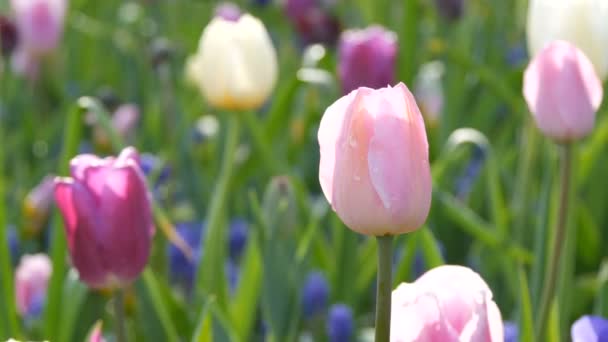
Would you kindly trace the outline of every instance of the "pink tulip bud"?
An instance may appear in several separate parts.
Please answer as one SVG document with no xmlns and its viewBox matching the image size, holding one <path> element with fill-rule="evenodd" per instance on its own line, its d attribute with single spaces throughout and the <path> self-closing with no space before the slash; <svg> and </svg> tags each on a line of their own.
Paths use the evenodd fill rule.
<svg viewBox="0 0 608 342">
<path fill-rule="evenodd" d="M 523 94 L 539 129 L 547 136 L 559 142 L 567 142 L 583 138 L 594 128 L 595 114 L 601 103 L 603 92 L 601 81 L 595 72 L 592 64 L 585 54 L 573 45 L 564 41 L 554 41 L 539 52 L 526 69 L 524 76 Z"/>
<path fill-rule="evenodd" d="M 349 30 L 342 33 L 339 43 L 339 57 L 338 74 L 344 95 L 360 87 L 380 88 L 395 84 L 395 66 L 398 47 L 396 34 L 379 26 L 372 26 L 363 30 Z"/>
<path fill-rule="evenodd" d="M 16 302 L 18 312 L 24 317 L 30 318 L 38 316 L 41 312 L 46 298 L 48 282 L 52 273 L 52 265 L 48 256 L 44 254 L 37 254 L 33 255 L 24 255 L 16 269 L 15 278 Z"/>
<path fill-rule="evenodd" d="M 64 19 L 67 8 L 66 0 L 10 0 L 15 17 L 19 38 L 19 43 L 23 49 L 33 54 L 38 55 L 45 54 L 55 49 L 58 44 L 62 34 Z"/>
<path fill-rule="evenodd" d="M 412 342 L 417 341 L 440 342 L 503 342 L 503 324 L 500 312 L 492 297 L 492 292 L 484 281 L 478 274 L 463 266 L 445 265 L 430 270 L 413 283 L 402 283 L 393 291 L 392 296 L 391 342 Z"/>
<path fill-rule="evenodd" d="M 423 224 L 429 212 L 431 200 L 431 180 L 427 140 L 424 122 L 412 94 L 404 84 L 400 82 L 397 86 L 378 89 L 360 88 L 339 99 L 326 110 L 321 121 L 318 133 L 320 152 L 319 180 L 324 194 L 338 215 L 348 227 L 359 233 L 373 235 L 398 234 L 415 230 Z"/>
<path fill-rule="evenodd" d="M 151 241 L 154 231 L 151 209 L 150 195 L 146 187 L 145 179 L 139 165 L 139 156 L 134 148 L 130 147 L 123 150 L 117 158 L 111 157 L 101 159 L 92 155 L 80 155 L 71 160 L 71 178 L 60 178 L 56 179 L 55 198 L 64 220 L 69 249 L 73 265 L 78 270 L 81 280 L 93 288 L 102 288 L 124 286 L 134 281 L 144 268 L 149 258 Z"/>
</svg>

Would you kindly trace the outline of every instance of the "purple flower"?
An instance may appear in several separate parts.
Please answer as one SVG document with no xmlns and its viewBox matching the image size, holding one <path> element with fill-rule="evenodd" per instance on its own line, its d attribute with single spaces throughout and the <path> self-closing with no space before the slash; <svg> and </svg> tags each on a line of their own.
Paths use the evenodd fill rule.
<svg viewBox="0 0 608 342">
<path fill-rule="evenodd" d="M 504 342 L 515 342 L 519 341 L 519 332 L 518 325 L 514 323 L 509 321 L 505 321 L 504 324 Z"/>
<path fill-rule="evenodd" d="M 229 260 L 226 264 L 226 275 L 228 282 L 229 288 L 231 293 L 234 293 L 238 284 L 239 278 L 239 266 L 230 261 Z"/>
<path fill-rule="evenodd" d="M 301 303 L 303 310 L 304 318 L 310 318 L 325 311 L 327 306 L 329 294 L 329 285 L 323 273 L 319 272 L 313 272 L 308 274 L 302 290 Z"/>
<path fill-rule="evenodd" d="M 8 236 L 8 241 L 9 251 L 11 259 L 11 263 L 14 264 L 16 263 L 19 255 L 19 238 L 16 230 L 14 226 L 10 225 L 9 225 L 7 230 Z"/>
<path fill-rule="evenodd" d="M 226 20 L 231 21 L 238 21 L 241 15 L 241 11 L 238 5 L 231 2 L 222 2 L 215 7 L 214 14 L 216 17 L 220 17 Z"/>
<path fill-rule="evenodd" d="M 0 51 L 2 55 L 6 57 L 11 55 L 15 49 L 18 43 L 18 34 L 16 26 L 12 20 L 4 16 L 0 16 Z"/>
<path fill-rule="evenodd" d="M 462 16 L 464 4 L 464 0 L 436 0 L 435 2 L 440 15 L 449 20 L 456 20 Z"/>
<path fill-rule="evenodd" d="M 575 321 L 571 328 L 571 334 L 572 342 L 603 342 L 608 341 L 608 320 L 599 316 L 585 315 Z"/>
<path fill-rule="evenodd" d="M 42 311 L 46 298 L 48 283 L 52 273 L 52 266 L 51 261 L 46 254 L 37 254 L 33 255 L 24 255 L 15 271 L 15 295 L 18 312 L 24 317 L 29 318 L 34 318 L 39 316 Z"/>
<path fill-rule="evenodd" d="M 287 0 L 284 4 L 284 10 L 286 15 L 289 19 L 297 32 L 304 45 L 319 43 L 331 46 L 335 44 L 341 29 L 338 19 L 325 9 L 318 0 Z"/>
<path fill-rule="evenodd" d="M 327 332 L 330 342 L 347 342 L 351 341 L 354 329 L 353 314 L 351 309 L 349 306 L 342 304 L 336 304 L 331 307 L 329 311 L 329 315 L 327 323 Z"/>
<path fill-rule="evenodd" d="M 360 87 L 367 87 L 375 89 L 394 85 L 395 81 L 395 67 L 398 47 L 396 34 L 379 26 L 372 26 L 362 30 L 349 30 L 342 33 L 339 44 L 338 57 L 339 62 L 338 67 L 338 75 L 342 88 L 343 94 L 347 94 Z"/>
<path fill-rule="evenodd" d="M 231 221 L 228 240 L 229 244 L 229 252 L 231 260 L 234 262 L 238 261 L 244 250 L 247 241 L 248 235 L 248 225 L 246 221 L 242 219 L 235 219 Z"/>
<path fill-rule="evenodd" d="M 144 153 L 140 155 L 140 166 L 143 172 L 146 177 L 156 177 L 152 179 L 154 188 L 158 187 L 162 185 L 167 182 L 171 174 L 171 170 L 162 159 L 152 154 L 148 153 Z"/>
<path fill-rule="evenodd" d="M 190 288 L 194 280 L 198 261 L 202 253 L 200 243 L 201 235 L 204 231 L 204 227 L 203 223 L 197 222 L 183 222 L 176 224 L 176 231 L 180 236 L 190 247 L 192 249 L 194 260 L 189 260 L 182 252 L 179 248 L 172 244 L 168 246 L 168 254 L 170 274 L 170 278 L 174 281 L 183 285 L 188 289 Z"/>
</svg>

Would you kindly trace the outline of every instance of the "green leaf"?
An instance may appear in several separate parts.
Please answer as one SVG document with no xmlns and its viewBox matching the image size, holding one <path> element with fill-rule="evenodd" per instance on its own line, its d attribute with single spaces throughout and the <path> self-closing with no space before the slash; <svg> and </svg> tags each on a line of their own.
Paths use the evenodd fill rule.
<svg viewBox="0 0 608 342">
<path fill-rule="evenodd" d="M 76 325 L 79 321 L 82 304 L 84 304 L 88 294 L 88 289 L 79 279 L 76 272 L 74 270 L 70 270 L 66 277 L 63 290 L 63 298 L 71 298 L 62 305 L 62 311 L 63 315 L 60 323 L 58 335 L 59 336 L 58 341 L 72 341 L 74 331 Z"/>
<path fill-rule="evenodd" d="M 67 249 L 65 233 L 63 227 L 63 223 L 59 213 L 56 210 L 52 218 L 51 244 L 50 249 L 53 271 L 51 277 L 47 294 L 47 301 L 44 316 L 44 336 L 52 340 L 56 340 L 58 335 L 57 329 L 62 318 L 61 315 L 63 302 L 62 289 L 66 271 L 66 253 Z M 61 156 L 58 168 L 61 175 L 69 175 L 69 161 L 77 154 L 81 133 L 82 118 L 81 109 L 77 106 L 73 106 L 68 114 L 66 129 L 63 136 L 64 137 Z"/>
<path fill-rule="evenodd" d="M 518 273 L 519 275 L 519 283 L 520 287 L 519 292 L 519 302 L 521 314 L 520 321 L 520 342 L 534 342 L 534 324 L 533 319 L 532 306 L 528 284 L 528 281 L 523 267 L 519 267 Z"/>
<path fill-rule="evenodd" d="M 372 238 L 367 238 L 365 242 L 359 247 L 359 251 L 357 254 L 359 269 L 355 284 L 357 298 L 365 298 L 370 288 L 370 287 L 376 276 L 377 268 L 377 242 Z"/>
<path fill-rule="evenodd" d="M 235 331 L 241 341 L 246 341 L 250 340 L 252 330 L 254 326 L 257 315 L 258 299 L 260 297 L 263 275 L 261 255 L 256 237 L 249 237 L 247 249 L 243 257 L 243 264 L 241 270 L 241 276 L 233 299 L 231 303 L 230 310 L 231 317 Z"/>
<path fill-rule="evenodd" d="M 422 247 L 422 250 L 426 264 L 428 268 L 432 268 L 440 266 L 444 264 L 443 256 L 442 256 L 435 238 L 431 230 L 427 227 L 423 227 L 415 234 L 419 234 Z"/>
<path fill-rule="evenodd" d="M 412 272 L 412 267 L 414 263 L 416 253 L 416 249 L 419 241 L 419 235 L 414 233 L 414 234 L 406 234 L 407 241 L 404 248 L 404 253 L 396 268 L 397 270 L 394 277 L 393 281 L 393 285 L 396 286 L 403 282 L 410 280 Z"/>
<path fill-rule="evenodd" d="M 165 333 L 168 341 L 179 341 L 179 337 L 176 329 L 170 315 L 170 311 L 161 292 L 160 286 L 151 269 L 146 268 L 143 273 L 143 280 L 148 294 Z"/>
</svg>

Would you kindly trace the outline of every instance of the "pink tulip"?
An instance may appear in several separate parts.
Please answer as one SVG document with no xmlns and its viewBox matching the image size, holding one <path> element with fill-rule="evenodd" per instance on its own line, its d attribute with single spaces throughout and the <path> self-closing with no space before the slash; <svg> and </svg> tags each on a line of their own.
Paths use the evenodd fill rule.
<svg viewBox="0 0 608 342">
<path fill-rule="evenodd" d="M 603 96 L 602 84 L 589 59 L 576 46 L 564 41 L 554 41 L 539 52 L 526 69 L 524 79 L 523 93 L 538 127 L 545 135 L 559 142 L 567 142 L 579 139 L 587 135 L 593 129 L 595 118 L 595 113 L 599 107 Z"/>
<path fill-rule="evenodd" d="M 79 273 L 81 280 L 94 288 L 102 288 L 124 286 L 134 281 L 144 268 L 149 257 L 151 241 L 154 231 L 151 210 L 150 195 L 147 189 L 143 173 L 138 165 L 139 157 L 136 150 L 130 147 L 123 150 L 117 158 L 112 157 L 101 159 L 92 155 L 80 155 L 71 160 L 71 178 L 56 179 L 55 198 L 64 220 L 72 262 Z"/>
<path fill-rule="evenodd" d="M 56 48 L 62 35 L 64 19 L 67 8 L 66 0 L 10 0 L 15 17 L 20 46 L 30 54 L 39 55 L 48 53 Z"/>
<path fill-rule="evenodd" d="M 15 284 L 17 309 L 20 314 L 25 317 L 33 317 L 38 316 L 41 312 L 46 298 L 48 282 L 52 273 L 52 265 L 48 256 L 44 254 L 36 254 L 34 255 L 24 255 L 21 259 L 15 274 Z"/>
<path fill-rule="evenodd" d="M 392 296 L 391 342 L 503 342 L 503 324 L 500 312 L 496 304 L 492 299 L 492 292 L 482 278 L 476 273 L 470 269 L 462 266 L 446 265 L 431 269 L 412 284 L 403 283 L 394 290 Z"/>
<path fill-rule="evenodd" d="M 428 144 L 423 119 L 412 95 L 405 84 L 401 83 L 396 86 L 378 89 L 360 88 L 339 99 L 326 110 L 321 121 L 318 136 L 320 155 L 319 179 L 323 192 L 337 214 L 348 227 L 359 233 L 373 235 L 397 234 L 413 231 L 423 224 L 429 212 L 431 200 L 431 179 L 428 152 Z"/>
</svg>

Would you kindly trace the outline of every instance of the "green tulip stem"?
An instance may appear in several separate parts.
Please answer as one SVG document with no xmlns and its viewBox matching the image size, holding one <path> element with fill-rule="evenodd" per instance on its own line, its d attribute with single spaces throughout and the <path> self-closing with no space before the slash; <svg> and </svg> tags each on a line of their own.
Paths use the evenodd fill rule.
<svg viewBox="0 0 608 342">
<path fill-rule="evenodd" d="M 125 291 L 122 287 L 115 290 L 113 303 L 114 305 L 114 309 L 115 319 L 114 324 L 116 335 L 116 342 L 127 342 L 125 326 Z"/>
<path fill-rule="evenodd" d="M 388 342 L 390 337 L 391 302 L 392 276 L 392 247 L 393 235 L 377 236 L 378 246 L 378 265 L 376 297 L 375 338 L 375 342 Z"/>
<path fill-rule="evenodd" d="M 566 264 L 559 261 L 562 255 L 567 225 L 570 185 L 572 157 L 572 148 L 570 144 L 562 145 L 561 168 L 560 193 L 558 217 L 555 229 L 553 233 L 553 246 L 545 276 L 545 280 L 543 286 L 536 332 L 537 333 L 536 340 L 539 341 L 543 340 L 545 332 L 550 309 L 555 293 L 559 265 Z"/>
</svg>

